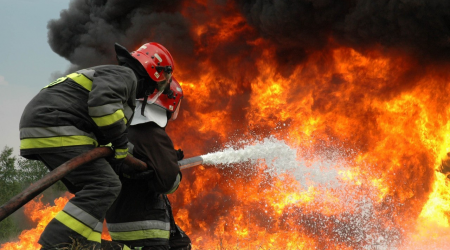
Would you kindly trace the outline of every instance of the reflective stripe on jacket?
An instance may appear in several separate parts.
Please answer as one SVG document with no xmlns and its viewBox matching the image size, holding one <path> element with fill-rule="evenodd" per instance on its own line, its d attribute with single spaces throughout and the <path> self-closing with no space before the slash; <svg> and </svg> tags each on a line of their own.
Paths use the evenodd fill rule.
<svg viewBox="0 0 450 250">
<path fill-rule="evenodd" d="M 169 243 L 171 225 L 170 224 L 170 219 L 166 205 L 162 195 L 148 191 L 148 181 L 138 180 L 123 180 L 121 193 L 115 203 L 111 206 L 106 215 L 107 225 L 112 240 L 125 244 L 131 248 L 136 247 L 163 245 L 168 245 Z"/>
<path fill-rule="evenodd" d="M 87 145 L 91 145 L 98 146 L 95 135 L 92 133 L 87 133 L 73 126 L 59 126 L 57 127 L 40 127 L 24 128 L 20 129 L 20 134 L 21 142 L 20 149 L 23 150 L 37 148 L 46 148 L 59 147 L 70 146 Z"/>
<path fill-rule="evenodd" d="M 96 147 L 99 143 L 106 144 L 124 133 L 134 114 L 136 90 L 136 77 L 133 71 L 126 67 L 114 65 L 102 65 L 78 71 L 56 80 L 45 87 L 32 99 L 23 112 L 20 123 L 21 155 L 25 156 L 40 153 L 45 153 L 63 151 L 68 147 L 80 146 Z"/>
<path fill-rule="evenodd" d="M 108 230 L 110 234 L 112 239 L 116 241 L 131 241 L 144 240 L 149 238 L 158 239 L 169 239 L 170 233 L 170 222 L 166 222 L 157 220 L 147 220 L 145 221 L 139 221 L 120 223 L 108 223 Z"/>
<path fill-rule="evenodd" d="M 55 217 L 55 219 L 70 229 L 76 232 L 88 240 L 100 243 L 103 226 L 102 222 L 101 222 L 91 215 L 69 202 L 65 206 L 63 210 L 58 213 Z"/>
</svg>

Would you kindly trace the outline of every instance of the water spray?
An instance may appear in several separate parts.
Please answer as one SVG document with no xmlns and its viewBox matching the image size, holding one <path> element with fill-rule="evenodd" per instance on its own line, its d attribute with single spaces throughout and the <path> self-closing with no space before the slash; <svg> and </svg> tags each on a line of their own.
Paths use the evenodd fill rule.
<svg viewBox="0 0 450 250">
<path fill-rule="evenodd" d="M 267 138 L 263 140 L 255 142 L 240 142 L 247 144 L 242 148 L 235 148 L 230 146 L 220 151 L 181 160 L 177 163 L 182 171 L 200 165 L 215 165 L 218 167 L 224 167 L 245 162 L 256 163 L 263 161 L 267 166 L 265 173 L 276 175 L 289 172 L 303 185 L 307 182 L 306 177 L 315 182 L 324 182 L 329 183 L 331 178 L 335 179 L 336 173 L 327 176 L 315 168 L 308 168 L 301 162 L 297 161 L 297 150 L 289 146 L 283 141 L 278 140 L 274 138 Z M 40 180 L 33 184 L 0 207 L 0 222 L 46 189 L 61 179 L 70 172 L 82 165 L 97 159 L 107 157 L 113 154 L 112 150 L 106 146 L 94 149 L 72 159 L 51 171 Z M 125 160 L 125 164 L 135 170 L 140 171 L 147 169 L 146 163 L 128 155 Z"/>
</svg>

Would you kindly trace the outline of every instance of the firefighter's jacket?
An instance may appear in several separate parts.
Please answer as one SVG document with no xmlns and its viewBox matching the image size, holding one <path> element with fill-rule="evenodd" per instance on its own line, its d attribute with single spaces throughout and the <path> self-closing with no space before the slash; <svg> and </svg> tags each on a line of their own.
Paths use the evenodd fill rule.
<svg viewBox="0 0 450 250">
<path fill-rule="evenodd" d="M 129 126 L 128 132 L 128 139 L 134 146 L 133 151 L 133 156 L 145 162 L 150 168 L 154 170 L 155 174 L 152 180 L 139 180 L 122 178 L 122 189 L 119 196 L 109 210 L 106 216 L 108 230 L 113 240 L 123 243 L 132 248 L 136 247 L 162 245 L 168 245 L 171 227 L 169 211 L 163 194 L 171 193 L 175 191 L 179 185 L 181 174 L 178 164 L 177 157 L 172 141 L 166 133 L 164 129 L 152 122 Z"/>
<path fill-rule="evenodd" d="M 78 71 L 58 79 L 46 86 L 32 99 L 23 112 L 20 123 L 20 152 L 22 156 L 33 159 L 35 154 L 46 153 L 60 153 L 75 147 L 95 147 L 99 144 L 107 144 L 116 138 L 124 135 L 126 129 L 134 114 L 137 83 L 136 76 L 132 70 L 124 66 L 110 65 L 102 65 Z"/>
</svg>

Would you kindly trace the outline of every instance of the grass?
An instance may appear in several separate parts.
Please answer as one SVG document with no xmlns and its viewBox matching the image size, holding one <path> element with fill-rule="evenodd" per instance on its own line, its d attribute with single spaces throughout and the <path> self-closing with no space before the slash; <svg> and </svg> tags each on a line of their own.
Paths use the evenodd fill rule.
<svg viewBox="0 0 450 250">
<path fill-rule="evenodd" d="M 123 248 L 121 244 L 110 241 L 104 241 L 102 240 L 101 248 L 98 246 L 88 246 L 91 244 L 84 242 L 85 243 L 82 242 L 78 239 L 71 238 L 72 242 L 71 243 L 61 244 L 60 246 L 56 246 L 53 250 L 122 250 Z"/>
</svg>

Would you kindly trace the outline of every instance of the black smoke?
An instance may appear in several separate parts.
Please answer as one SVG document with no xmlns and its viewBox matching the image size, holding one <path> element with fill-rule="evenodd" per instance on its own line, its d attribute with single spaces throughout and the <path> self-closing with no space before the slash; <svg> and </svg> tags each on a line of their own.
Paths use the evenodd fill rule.
<svg viewBox="0 0 450 250">
<path fill-rule="evenodd" d="M 384 50 L 388 53 L 394 51 L 408 54 L 424 61 L 448 61 L 450 57 L 450 2 L 443 0 L 272 0 L 252 0 L 250 1 L 235 1 L 237 8 L 245 17 L 248 24 L 255 28 L 256 33 L 244 34 L 238 39 L 228 41 L 213 51 L 209 51 L 213 63 L 218 64 L 238 53 L 246 54 L 245 58 L 233 58 L 248 61 L 249 66 L 254 62 L 247 56 L 260 54 L 247 44 L 246 40 L 263 37 L 276 47 L 275 61 L 280 73 L 288 76 L 295 65 L 305 60 L 312 51 L 324 50 L 333 46 L 347 46 L 363 52 L 375 48 Z M 198 52 L 198 47 L 208 47 L 208 37 L 230 27 L 208 27 L 208 32 L 200 37 L 193 37 L 192 22 L 207 24 L 213 18 L 218 18 L 229 13 L 224 9 L 228 1 L 212 0 L 203 5 L 193 1 L 173 0 L 163 1 L 129 0 L 72 0 L 68 8 L 60 13 L 60 18 L 49 22 L 48 29 L 49 44 L 55 52 L 70 61 L 73 65 L 72 69 L 115 62 L 113 45 L 116 41 L 132 51 L 145 42 L 152 41 L 163 43 L 176 57 L 176 62 L 184 68 L 197 72 L 202 71 L 196 67 L 205 56 Z"/>
<path fill-rule="evenodd" d="M 450 60 L 450 2 L 443 0 L 309 0 L 287 0 L 281 1 L 253 0 L 240 2 L 240 6 L 249 23 L 256 27 L 262 36 L 266 37 L 278 45 L 280 53 L 291 54 L 298 51 L 299 55 L 290 59 L 293 63 L 304 58 L 304 51 L 316 50 L 326 48 L 332 40 L 341 45 L 349 46 L 356 49 L 363 50 L 378 47 L 389 50 L 399 50 L 419 58 L 429 60 Z"/>
<path fill-rule="evenodd" d="M 137 49 L 142 44 L 148 42 L 158 42 L 173 50 L 176 54 L 185 55 L 193 52 L 193 41 L 189 36 L 189 23 L 180 13 L 180 0 L 157 1 L 135 0 L 131 1 L 121 0 L 72 0 L 68 9 L 61 12 L 59 19 L 51 20 L 48 24 L 48 34 L 50 46 L 56 53 L 70 61 L 73 65 L 72 70 L 102 64 L 109 64 L 116 63 L 114 48 L 116 42 L 131 50 Z"/>
</svg>

